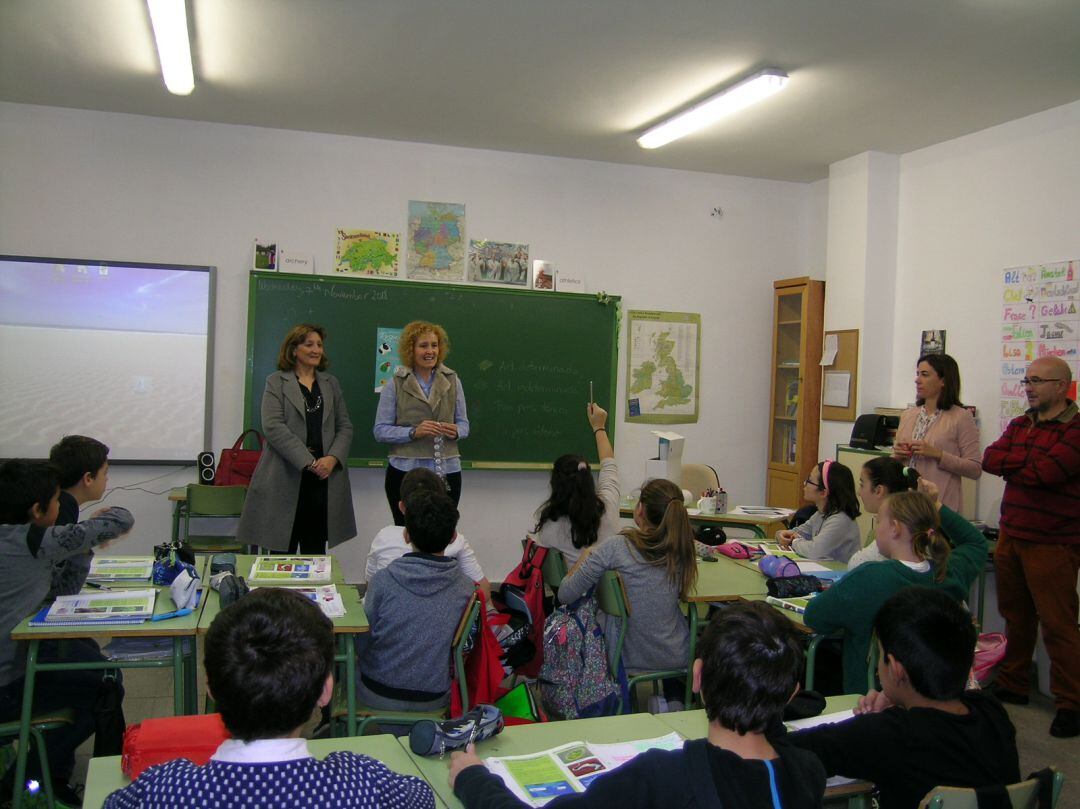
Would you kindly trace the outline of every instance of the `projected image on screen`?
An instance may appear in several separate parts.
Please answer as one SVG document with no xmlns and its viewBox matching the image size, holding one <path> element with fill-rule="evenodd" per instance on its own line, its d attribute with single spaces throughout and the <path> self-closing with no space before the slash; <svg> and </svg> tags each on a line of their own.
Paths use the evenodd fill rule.
<svg viewBox="0 0 1080 809">
<path fill-rule="evenodd" d="M 0 453 L 5 457 L 43 457 L 63 434 L 86 434 L 109 444 L 111 460 L 191 462 L 203 447 L 207 399 L 208 335 L 212 280 L 210 269 L 0 257 Z"/>
</svg>

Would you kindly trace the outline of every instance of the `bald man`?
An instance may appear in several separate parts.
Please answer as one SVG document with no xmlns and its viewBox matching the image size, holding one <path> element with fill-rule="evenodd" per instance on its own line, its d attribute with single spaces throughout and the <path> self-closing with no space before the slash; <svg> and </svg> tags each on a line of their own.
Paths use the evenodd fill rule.
<svg viewBox="0 0 1080 809">
<path fill-rule="evenodd" d="M 1072 376 L 1070 366 L 1058 357 L 1043 357 L 1030 364 L 1023 382 L 1030 409 L 1009 423 L 1003 435 L 984 451 L 982 470 L 1002 477 L 1006 483 L 1001 507 L 1000 536 L 995 554 L 999 611 L 1006 621 L 1007 651 L 997 678 L 996 694 L 1004 703 L 1027 704 L 1031 665 L 1039 623 L 1050 660 L 1050 686 L 1057 711 L 1049 730 L 1052 736 L 1069 737 L 1080 735 L 1080 630 L 1078 626 L 1077 576 L 1080 569 L 1080 415 L 1076 402 L 1066 398 Z"/>
</svg>

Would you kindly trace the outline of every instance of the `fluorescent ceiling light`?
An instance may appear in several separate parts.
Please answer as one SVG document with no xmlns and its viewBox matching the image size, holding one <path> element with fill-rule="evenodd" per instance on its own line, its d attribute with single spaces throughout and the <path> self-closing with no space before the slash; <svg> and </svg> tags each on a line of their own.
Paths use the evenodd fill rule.
<svg viewBox="0 0 1080 809">
<path fill-rule="evenodd" d="M 788 80 L 787 74 L 777 69 L 766 69 L 648 130 L 637 141 L 642 148 L 650 149 L 657 148 L 708 126 L 725 116 L 743 109 L 769 96 L 783 88 Z"/>
<path fill-rule="evenodd" d="M 172 94 L 187 95 L 191 93 L 194 87 L 193 73 L 187 24 L 185 0 L 146 0 L 150 15 L 165 85 Z"/>
</svg>

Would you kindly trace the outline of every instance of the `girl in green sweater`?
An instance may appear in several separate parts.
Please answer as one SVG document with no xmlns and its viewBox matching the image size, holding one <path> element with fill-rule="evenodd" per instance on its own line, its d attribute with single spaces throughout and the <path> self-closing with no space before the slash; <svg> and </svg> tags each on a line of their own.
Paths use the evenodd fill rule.
<svg viewBox="0 0 1080 809">
<path fill-rule="evenodd" d="M 875 542 L 885 560 L 863 564 L 809 602 L 804 615 L 805 624 L 821 635 L 843 630 L 843 680 L 845 693 L 865 693 L 868 687 L 868 662 L 874 617 L 884 602 L 899 590 L 912 585 L 939 587 L 963 603 L 987 558 L 986 539 L 967 520 L 936 500 L 937 488 L 924 478 L 919 481 L 919 490 L 890 494 L 879 507 Z"/>
</svg>

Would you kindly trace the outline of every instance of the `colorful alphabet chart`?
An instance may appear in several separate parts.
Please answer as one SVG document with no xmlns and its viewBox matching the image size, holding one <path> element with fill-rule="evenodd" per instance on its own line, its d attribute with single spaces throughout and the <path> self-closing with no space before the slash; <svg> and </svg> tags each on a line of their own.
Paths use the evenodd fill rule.
<svg viewBox="0 0 1080 809">
<path fill-rule="evenodd" d="M 1002 325 L 1001 330 L 1001 375 L 999 419 L 1002 432 L 1008 422 L 1026 411 L 1027 403 L 1022 381 L 1029 363 L 1041 357 L 1058 356 L 1070 364 L 1074 381 L 1080 374 L 1080 260 L 1011 268 L 1003 271 Z M 1074 382 L 1068 398 L 1076 399 L 1076 386 Z"/>
</svg>

